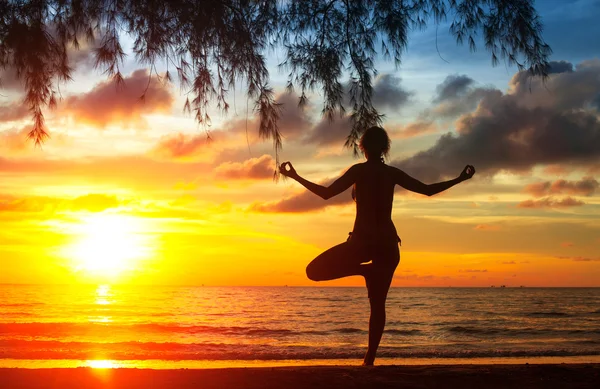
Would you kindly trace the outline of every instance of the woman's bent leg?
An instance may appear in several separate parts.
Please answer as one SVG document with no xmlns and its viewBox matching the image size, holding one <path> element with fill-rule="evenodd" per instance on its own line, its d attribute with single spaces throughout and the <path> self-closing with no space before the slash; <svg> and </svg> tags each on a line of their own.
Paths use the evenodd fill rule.
<svg viewBox="0 0 600 389">
<path fill-rule="evenodd" d="M 327 250 L 310 262 L 306 269 L 307 277 L 314 281 L 320 281 L 331 280 L 348 276 L 359 275 L 364 275 L 364 265 L 360 265 L 363 260 L 360 250 L 355 246 L 348 242 L 344 242 Z"/>
</svg>

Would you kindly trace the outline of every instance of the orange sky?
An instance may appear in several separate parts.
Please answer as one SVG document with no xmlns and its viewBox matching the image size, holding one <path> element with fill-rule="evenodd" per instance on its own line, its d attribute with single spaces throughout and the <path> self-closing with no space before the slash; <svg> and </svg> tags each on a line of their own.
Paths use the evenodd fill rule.
<svg viewBox="0 0 600 389">
<path fill-rule="evenodd" d="M 271 144 L 256 139 L 256 121 L 251 112 L 246 118 L 246 100 L 240 91 L 230 97 L 237 102 L 226 116 L 214 111 L 210 143 L 191 117 L 182 114 L 183 98 L 177 86 L 151 81 L 145 102 L 138 99 L 148 83 L 148 73 L 130 60 L 125 90 L 120 92 L 82 60 L 74 81 L 63 88 L 63 99 L 55 110 L 45 112 L 51 138 L 39 149 L 24 139 L 30 125 L 29 113 L 21 105 L 22 89 L 18 82 L 5 82 L 0 101 L 0 283 L 50 283 L 111 282 L 157 284 L 214 285 L 316 285 L 305 277 L 304 268 L 308 262 L 326 248 L 345 240 L 353 224 L 354 208 L 349 192 L 327 202 L 306 192 L 295 181 L 272 181 L 274 162 Z M 384 124 L 393 138 L 390 162 L 427 183 L 458 175 L 466 163 L 475 165 L 479 173 L 470 181 L 430 198 L 398 191 L 392 216 L 402 239 L 401 261 L 393 286 L 519 286 L 600 286 L 600 189 L 596 178 L 600 169 L 600 106 L 594 98 L 600 95 L 600 60 L 594 58 L 574 64 L 557 62 L 546 88 L 534 80 L 531 93 L 521 72 L 498 78 L 498 68 L 481 67 L 477 78 L 453 72 L 428 72 L 426 82 L 412 77 L 411 64 L 419 59 L 409 57 L 405 69 L 381 73 L 375 84 L 376 105 L 387 115 Z M 285 137 L 282 160 L 291 160 L 302 176 L 326 183 L 357 161 L 342 145 L 349 126 L 343 119 L 330 124 L 320 117 L 320 97 L 315 94 L 305 112 L 295 108 L 295 96 L 283 95 L 284 83 L 273 82 L 279 100 L 285 104 L 281 127 Z M 363 285 L 358 277 L 330 282 L 325 285 Z M 496 81 L 487 84 L 486 74 Z"/>
</svg>

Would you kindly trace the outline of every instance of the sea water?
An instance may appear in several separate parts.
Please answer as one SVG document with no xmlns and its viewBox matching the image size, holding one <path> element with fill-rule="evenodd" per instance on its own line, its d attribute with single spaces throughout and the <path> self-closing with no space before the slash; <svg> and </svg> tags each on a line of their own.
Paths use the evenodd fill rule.
<svg viewBox="0 0 600 389">
<path fill-rule="evenodd" d="M 99 367 L 173 367 L 274 365 L 297 364 L 355 364 L 360 362 L 367 345 L 369 306 L 365 288 L 349 287 L 171 287 L 145 286 L 66 286 L 0 285 L 0 367 L 45 367 L 89 365 Z M 417 361 L 464 361 L 545 358 L 552 360 L 598 361 L 600 354 L 600 288 L 391 288 L 387 303 L 387 325 L 377 356 L 387 363 L 409 364 Z"/>
</svg>

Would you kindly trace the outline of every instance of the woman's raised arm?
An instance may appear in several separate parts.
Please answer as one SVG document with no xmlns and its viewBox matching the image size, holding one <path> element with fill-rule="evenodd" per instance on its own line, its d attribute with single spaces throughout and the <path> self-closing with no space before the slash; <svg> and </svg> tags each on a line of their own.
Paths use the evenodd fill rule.
<svg viewBox="0 0 600 389">
<path fill-rule="evenodd" d="M 475 174 L 475 168 L 471 165 L 466 165 L 460 175 L 456 178 L 447 181 L 430 184 L 426 184 L 416 179 L 399 169 L 395 169 L 395 183 L 410 191 L 429 196 L 442 192 L 459 183 L 469 179 Z"/>
<path fill-rule="evenodd" d="M 356 164 L 349 169 L 340 177 L 327 187 L 309 181 L 298 175 L 294 168 L 290 162 L 283 162 L 279 168 L 280 173 L 297 181 L 307 189 L 313 193 L 326 200 L 337 195 L 350 187 L 356 180 Z"/>
</svg>

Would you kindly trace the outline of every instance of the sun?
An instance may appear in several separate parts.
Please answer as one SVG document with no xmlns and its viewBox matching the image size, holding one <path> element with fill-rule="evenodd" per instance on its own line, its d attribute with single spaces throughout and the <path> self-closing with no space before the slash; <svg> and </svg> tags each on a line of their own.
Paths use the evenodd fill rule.
<svg viewBox="0 0 600 389">
<path fill-rule="evenodd" d="M 142 233 L 143 229 L 138 218 L 119 215 L 96 214 L 82 218 L 76 230 L 76 237 L 73 243 L 65 248 L 65 254 L 74 264 L 76 270 L 85 272 L 90 275 L 116 277 L 126 270 L 134 270 L 140 261 L 150 255 L 149 243 L 147 237 Z"/>
</svg>

